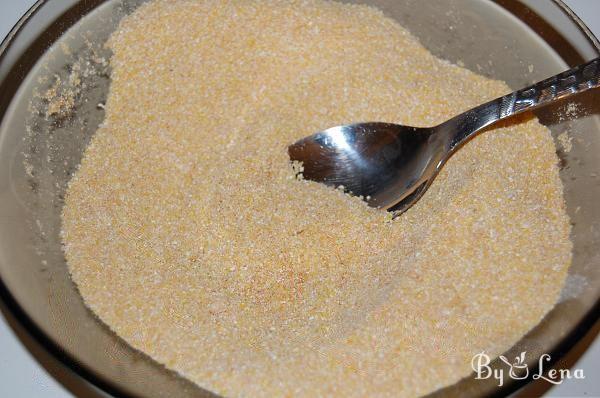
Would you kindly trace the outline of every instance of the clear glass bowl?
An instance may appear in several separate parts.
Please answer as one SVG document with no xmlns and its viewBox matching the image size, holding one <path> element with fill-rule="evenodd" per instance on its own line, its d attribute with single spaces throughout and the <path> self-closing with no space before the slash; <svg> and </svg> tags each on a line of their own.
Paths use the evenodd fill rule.
<svg viewBox="0 0 600 398">
<path fill-rule="evenodd" d="M 102 46 L 121 18 L 131 12 L 142 0 L 40 0 L 23 18 L 0 47 L 0 296 L 5 306 L 25 329 L 55 357 L 93 384 L 117 396 L 211 396 L 123 343 L 85 307 L 68 274 L 60 243 L 60 214 L 65 186 L 80 160 L 83 150 L 103 118 L 102 102 L 106 99 L 110 70 L 100 59 L 111 56 Z M 412 32 L 434 54 L 488 76 L 506 81 L 512 88 L 518 88 L 600 55 L 600 44 L 578 18 L 562 2 L 550 0 L 403 0 L 373 0 L 363 2 L 378 6 Z M 550 127 L 555 137 L 566 132 L 572 137 L 572 151 L 566 152 L 557 145 L 569 214 L 573 224 L 574 262 L 561 300 L 545 319 L 506 355 L 511 358 L 526 349 L 530 369 L 536 369 L 538 356 L 547 352 L 557 361 L 598 319 L 600 283 L 600 103 L 597 90 L 576 98 L 577 111 L 563 103 L 545 109 L 536 115 Z M 92 60 L 82 86 L 72 93 L 58 91 L 74 104 L 48 117 L 48 101 L 42 98 L 59 75 L 66 82 L 77 61 Z M 508 381 L 501 390 L 493 380 L 484 381 L 468 378 L 435 394 L 446 396 L 476 396 L 505 395 L 522 386 L 525 381 Z M 523 311 L 527 311 L 527 302 L 522 302 Z"/>
</svg>

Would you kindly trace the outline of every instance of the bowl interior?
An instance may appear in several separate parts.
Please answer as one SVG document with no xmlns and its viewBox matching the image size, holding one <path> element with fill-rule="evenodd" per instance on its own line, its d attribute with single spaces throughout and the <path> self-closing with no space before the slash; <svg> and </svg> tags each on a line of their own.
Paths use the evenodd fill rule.
<svg viewBox="0 0 600 398">
<path fill-rule="evenodd" d="M 10 307 L 28 321 L 45 343 L 61 350 L 66 361 L 87 377 L 116 393 L 137 396 L 203 396 L 209 394 L 173 374 L 123 343 L 87 309 L 69 277 L 60 242 L 60 215 L 66 186 L 80 161 L 82 153 L 104 116 L 102 105 L 106 99 L 110 77 L 109 52 L 102 46 L 122 17 L 134 10 L 143 0 L 75 1 L 55 2 L 50 0 L 40 6 L 6 48 L 0 63 L 0 91 L 4 93 L 0 105 L 0 288 Z M 370 0 L 357 2 L 375 5 L 406 27 L 434 54 L 487 76 L 503 80 L 516 89 L 597 56 L 599 51 L 561 6 L 554 1 L 422 0 Z M 553 353 L 585 328 L 596 314 L 600 282 L 600 106 L 596 91 L 578 97 L 573 105 L 562 103 L 546 108 L 536 116 L 551 129 L 556 140 L 569 215 L 573 223 L 574 261 L 560 301 L 544 320 L 507 354 L 511 357 L 526 350 L 532 367 L 541 353 Z M 498 392 L 496 381 L 466 380 L 437 394 L 480 396 Z M 507 379 L 504 393 L 517 385 Z"/>
</svg>

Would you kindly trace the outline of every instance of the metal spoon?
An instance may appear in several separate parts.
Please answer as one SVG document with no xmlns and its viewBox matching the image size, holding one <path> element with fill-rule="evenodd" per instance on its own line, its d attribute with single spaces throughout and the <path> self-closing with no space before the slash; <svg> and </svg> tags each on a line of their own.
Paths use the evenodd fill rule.
<svg viewBox="0 0 600 398">
<path fill-rule="evenodd" d="M 365 123 L 334 127 L 305 138 L 291 145 L 288 149 L 291 160 L 301 162 L 303 167 L 303 178 L 342 188 L 354 195 L 361 196 L 372 206 L 401 214 L 416 203 L 424 194 L 449 158 L 467 141 L 492 124 L 523 112 L 533 110 L 563 98 L 600 86 L 600 57 L 589 62 L 521 90 L 481 105 L 432 128 L 422 128 L 383 123 Z"/>
</svg>

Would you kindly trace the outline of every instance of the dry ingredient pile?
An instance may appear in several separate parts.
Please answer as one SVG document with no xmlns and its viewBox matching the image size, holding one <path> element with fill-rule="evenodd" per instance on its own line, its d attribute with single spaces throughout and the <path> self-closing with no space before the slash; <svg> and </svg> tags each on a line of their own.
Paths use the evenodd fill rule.
<svg viewBox="0 0 600 398">
<path fill-rule="evenodd" d="M 300 138 L 333 125 L 362 121 L 382 121 L 430 127 L 479 103 L 509 92 L 508 87 L 433 57 L 405 30 L 373 8 L 319 0 L 167 0 L 158 0 L 145 4 L 123 21 L 109 42 L 113 72 L 105 122 L 94 137 L 69 188 L 63 215 L 63 240 L 70 271 L 88 306 L 126 342 L 206 389 L 227 396 L 341 396 L 419 396 L 448 385 L 471 373 L 471 356 L 482 351 L 494 356 L 506 350 L 541 320 L 558 299 L 571 259 L 570 229 L 564 206 L 554 145 L 548 130 L 533 119 L 482 134 L 453 157 L 426 196 L 412 209 L 393 222 L 385 211 L 373 209 L 358 199 L 316 183 L 295 179 L 286 146 Z"/>
</svg>

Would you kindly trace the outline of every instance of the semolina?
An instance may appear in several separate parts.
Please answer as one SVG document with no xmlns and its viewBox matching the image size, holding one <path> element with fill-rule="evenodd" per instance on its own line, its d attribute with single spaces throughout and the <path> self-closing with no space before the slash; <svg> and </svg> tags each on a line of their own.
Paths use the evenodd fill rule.
<svg viewBox="0 0 600 398">
<path fill-rule="evenodd" d="M 205 389 L 229 397 L 320 396 L 359 397 L 420 396 L 454 383 L 471 373 L 471 356 L 484 350 L 493 357 L 508 349 L 541 320 L 557 301 L 571 261 L 570 227 L 564 206 L 553 140 L 544 125 L 526 117 L 486 133 L 466 145 L 449 162 L 422 201 L 397 219 L 341 192 L 313 182 L 296 179 L 286 147 L 298 139 L 331 126 L 364 121 L 380 121 L 427 127 L 509 91 L 503 82 L 490 80 L 434 57 L 403 28 L 374 8 L 322 0 L 153 0 L 126 18 L 110 39 L 112 74 L 105 121 L 86 150 L 80 168 L 70 183 L 63 212 L 63 243 L 71 275 L 88 306 L 126 342 Z"/>
</svg>

